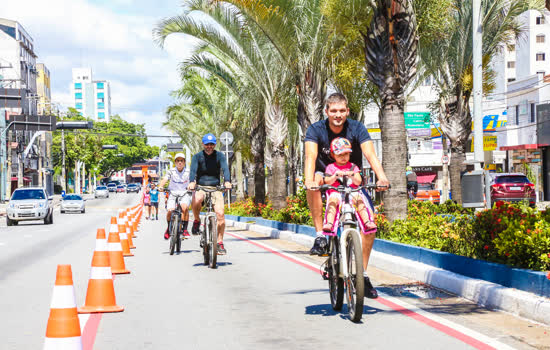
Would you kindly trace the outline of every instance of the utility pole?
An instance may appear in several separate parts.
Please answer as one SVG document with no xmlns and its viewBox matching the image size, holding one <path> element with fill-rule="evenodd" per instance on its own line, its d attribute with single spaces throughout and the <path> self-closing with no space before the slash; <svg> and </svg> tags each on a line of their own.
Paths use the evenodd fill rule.
<svg viewBox="0 0 550 350">
<path fill-rule="evenodd" d="M 481 170 L 484 163 L 483 132 L 482 99 L 483 90 L 482 81 L 483 77 L 482 74 L 483 70 L 482 63 L 482 36 L 483 32 L 481 20 L 481 0 L 473 0 L 473 49 L 473 109 L 474 131 L 474 148 L 475 170 Z"/>
<path fill-rule="evenodd" d="M 62 129 L 61 132 L 61 136 L 62 140 L 61 144 L 62 152 L 62 188 L 65 194 L 66 192 L 67 194 L 66 178 L 66 174 L 65 155 L 65 144 L 64 129 Z M 63 122 L 63 115 L 59 114 L 61 118 Z"/>
</svg>

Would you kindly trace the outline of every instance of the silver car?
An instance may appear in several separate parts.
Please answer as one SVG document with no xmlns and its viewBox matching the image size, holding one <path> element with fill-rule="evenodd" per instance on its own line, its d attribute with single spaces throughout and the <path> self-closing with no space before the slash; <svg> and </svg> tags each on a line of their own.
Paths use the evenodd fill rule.
<svg viewBox="0 0 550 350">
<path fill-rule="evenodd" d="M 19 221 L 32 220 L 44 220 L 45 224 L 53 224 L 53 196 L 48 196 L 45 190 L 39 187 L 29 187 L 27 188 L 19 188 L 14 191 L 10 200 L 6 211 L 7 217 L 7 226 L 17 225 Z"/>
<path fill-rule="evenodd" d="M 69 194 L 64 197 L 61 202 L 60 209 L 60 213 L 71 212 L 76 212 L 85 213 L 85 200 L 82 196 L 75 194 Z"/>
<path fill-rule="evenodd" d="M 109 198 L 109 191 L 107 187 L 105 186 L 97 186 L 95 191 L 94 196 L 95 198 L 106 197 L 104 198 Z"/>
</svg>

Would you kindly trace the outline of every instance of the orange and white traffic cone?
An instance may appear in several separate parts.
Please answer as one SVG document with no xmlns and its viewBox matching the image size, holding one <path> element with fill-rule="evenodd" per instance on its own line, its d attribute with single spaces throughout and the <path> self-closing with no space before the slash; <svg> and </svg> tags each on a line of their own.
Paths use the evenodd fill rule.
<svg viewBox="0 0 550 350">
<path fill-rule="evenodd" d="M 110 260 L 111 268 L 113 274 L 128 274 L 131 272 L 126 269 L 124 260 L 122 247 L 118 230 L 118 226 L 116 223 L 116 218 L 112 216 L 111 222 L 111 226 L 109 235 L 107 243 L 108 243 L 109 256 Z M 114 220 L 115 224 L 112 224 Z"/>
<path fill-rule="evenodd" d="M 80 350 L 83 348 L 82 344 L 80 324 L 77 312 L 71 265 L 57 265 L 56 279 L 51 301 L 51 307 L 47 325 L 45 341 L 43 349 L 48 350 L 52 349 Z"/>
<path fill-rule="evenodd" d="M 119 220 L 118 229 L 119 235 L 122 249 L 124 258 L 125 257 L 130 256 L 134 256 L 134 254 L 130 251 L 129 246 L 128 237 L 126 231 L 126 226 L 125 224 L 121 224 Z"/>
<path fill-rule="evenodd" d="M 107 243 L 105 240 L 100 239 L 100 233 L 98 232 L 96 243 L 96 247 L 93 255 L 85 305 L 82 307 L 78 308 L 78 313 L 111 312 L 120 312 L 124 310 L 123 307 L 116 305 L 116 300 Z"/>
<path fill-rule="evenodd" d="M 128 242 L 130 250 L 131 249 L 135 249 L 136 247 L 133 242 L 133 230 L 131 226 L 129 224 L 131 223 L 127 222 L 126 221 L 126 225 L 125 225 L 128 238 Z"/>
</svg>

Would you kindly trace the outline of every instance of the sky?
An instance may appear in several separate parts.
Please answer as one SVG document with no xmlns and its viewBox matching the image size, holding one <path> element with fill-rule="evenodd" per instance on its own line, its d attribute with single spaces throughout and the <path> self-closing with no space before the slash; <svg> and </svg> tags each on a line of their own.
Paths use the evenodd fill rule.
<svg viewBox="0 0 550 350">
<path fill-rule="evenodd" d="M 181 0 L 36 0 L 7 0 L 2 2 L 0 17 L 18 21 L 34 40 L 35 52 L 38 56 L 37 63 L 44 63 L 51 73 L 52 101 L 67 107 L 72 106 L 70 90 L 73 67 L 90 67 L 93 71 L 93 79 L 110 81 L 111 87 L 111 102 L 113 114 L 117 114 L 129 122 L 144 124 L 149 135 L 169 135 L 169 131 L 162 128 L 165 108 L 176 101 L 168 94 L 179 87 L 178 63 L 188 58 L 193 48 L 194 39 L 182 34 L 170 35 L 162 49 L 153 39 L 152 31 L 160 20 L 182 13 Z M 166 138 L 149 138 L 149 145 L 160 145 L 170 141 Z"/>
</svg>

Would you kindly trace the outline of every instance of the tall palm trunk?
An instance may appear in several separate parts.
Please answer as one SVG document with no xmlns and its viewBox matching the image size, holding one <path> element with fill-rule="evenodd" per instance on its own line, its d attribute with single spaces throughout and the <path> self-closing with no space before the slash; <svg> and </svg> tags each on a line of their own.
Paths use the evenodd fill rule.
<svg viewBox="0 0 550 350">
<path fill-rule="evenodd" d="M 255 170 L 255 164 L 247 161 L 245 164 L 247 176 L 247 195 L 251 197 L 255 197 L 255 175 L 254 177 Z"/>
<path fill-rule="evenodd" d="M 282 209 L 286 203 L 286 165 L 284 144 L 288 134 L 288 122 L 286 117 L 284 116 L 282 108 L 278 103 L 273 103 L 267 108 L 266 121 L 266 127 L 269 131 L 268 136 L 271 143 L 272 173 L 272 179 L 270 197 L 273 203 L 273 208 L 277 210 Z"/>
<path fill-rule="evenodd" d="M 305 134 L 310 125 L 322 119 L 323 115 L 323 105 L 326 92 L 326 81 L 319 79 L 318 74 L 310 69 L 309 68 L 300 80 L 297 87 L 298 93 L 298 100 L 297 119 L 302 132 L 302 137 L 305 137 Z"/>
<path fill-rule="evenodd" d="M 384 195 L 385 208 L 389 221 L 405 218 L 407 213 L 407 205 L 405 173 L 407 161 L 407 144 L 403 110 L 405 98 L 404 93 L 407 84 L 416 72 L 416 57 L 418 38 L 416 34 L 416 22 L 411 0 L 374 0 L 374 14 L 368 34 L 364 36 L 366 61 L 369 79 L 378 87 L 382 103 L 380 122 L 381 133 L 383 145 L 383 168 L 393 188 Z"/>
<path fill-rule="evenodd" d="M 235 154 L 235 171 L 237 184 L 236 195 L 236 200 L 240 201 L 244 199 L 244 191 L 243 187 L 244 181 L 243 177 L 242 156 L 240 151 L 236 151 Z"/>
<path fill-rule="evenodd" d="M 251 150 L 254 162 L 254 170 L 253 174 L 254 178 L 254 204 L 265 203 L 265 181 L 264 158 L 264 149 L 266 142 L 266 132 L 264 118 L 260 115 L 253 120 L 251 139 Z"/>
<path fill-rule="evenodd" d="M 450 169 L 451 191 L 452 199 L 458 203 L 462 204 L 461 181 L 461 174 L 465 171 L 465 167 L 464 163 L 465 159 L 466 144 L 471 132 L 471 125 L 472 121 L 468 103 L 469 95 L 463 96 L 462 92 L 458 90 L 458 93 L 441 101 L 440 110 L 440 124 L 443 132 L 451 142 L 451 156 Z"/>
</svg>

